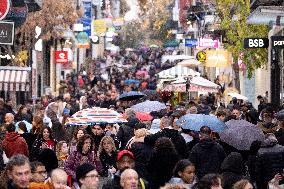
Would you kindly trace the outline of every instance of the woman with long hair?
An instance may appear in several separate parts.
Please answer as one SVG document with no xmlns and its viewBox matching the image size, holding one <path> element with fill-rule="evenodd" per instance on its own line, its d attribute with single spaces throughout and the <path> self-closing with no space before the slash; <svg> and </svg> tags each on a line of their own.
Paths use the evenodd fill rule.
<svg viewBox="0 0 284 189">
<path fill-rule="evenodd" d="M 69 147 L 70 145 L 69 151 L 70 149 L 70 154 L 71 154 L 75 151 L 77 150 L 77 144 L 80 138 L 86 134 L 86 131 L 83 129 L 77 128 L 73 134 L 73 137 L 71 141 Z"/>
<path fill-rule="evenodd" d="M 33 161 L 37 160 L 38 156 L 42 150 L 43 149 L 48 148 L 54 151 L 55 151 L 56 143 L 52 136 L 52 131 L 50 127 L 44 127 L 41 134 L 40 134 L 34 142 L 32 146 L 32 147 L 30 155 L 30 159 Z"/>
<path fill-rule="evenodd" d="M 71 153 L 68 158 L 65 162 L 64 168 L 67 174 L 72 177 L 73 180 L 76 180 L 76 171 L 77 167 L 78 167 L 84 163 L 89 163 L 94 165 L 95 167 L 96 165 L 96 169 L 100 174 L 102 169 L 101 164 L 94 151 L 93 150 L 93 146 L 94 144 L 91 136 L 87 134 L 86 134 L 79 138 L 79 140 L 77 146 L 77 150 Z"/>
<path fill-rule="evenodd" d="M 33 118 L 32 125 L 31 133 L 35 135 L 37 135 L 41 134 L 44 126 L 43 121 L 43 116 L 39 115 L 35 115 Z"/>
<path fill-rule="evenodd" d="M 104 136 L 101 141 L 98 150 L 98 155 L 103 167 L 103 171 L 102 176 L 108 176 L 109 173 L 113 175 L 116 171 L 116 161 L 117 151 L 113 138 L 109 136 Z"/>
<path fill-rule="evenodd" d="M 151 159 L 150 160 L 148 167 L 149 179 L 150 177 L 150 183 L 152 183 L 152 189 L 158 189 L 171 179 L 172 175 L 172 171 L 174 167 L 178 160 L 178 155 L 173 143 L 172 142 L 169 138 L 165 137 L 161 137 L 155 142 L 153 155 Z"/>
</svg>

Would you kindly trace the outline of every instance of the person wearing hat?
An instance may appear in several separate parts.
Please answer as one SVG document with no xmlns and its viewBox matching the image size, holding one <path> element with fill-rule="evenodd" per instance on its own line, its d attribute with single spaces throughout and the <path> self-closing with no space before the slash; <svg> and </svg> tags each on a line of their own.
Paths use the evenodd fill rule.
<svg viewBox="0 0 284 189">
<path fill-rule="evenodd" d="M 134 155 L 131 151 L 127 150 L 123 150 L 119 152 L 117 156 L 116 161 L 118 171 L 114 174 L 114 177 L 103 185 L 102 189 L 122 189 L 121 183 L 120 182 L 121 174 L 124 170 L 129 169 L 134 169 L 135 165 L 135 159 Z M 147 187 L 147 183 L 144 179 L 140 178 L 139 181 L 139 187 L 137 188 L 146 189 Z"/>
<path fill-rule="evenodd" d="M 76 178 L 78 186 L 75 186 L 76 189 L 97 189 L 99 184 L 99 176 L 97 171 L 96 170 L 95 166 L 89 163 L 85 163 L 81 165 L 76 169 Z"/>
</svg>

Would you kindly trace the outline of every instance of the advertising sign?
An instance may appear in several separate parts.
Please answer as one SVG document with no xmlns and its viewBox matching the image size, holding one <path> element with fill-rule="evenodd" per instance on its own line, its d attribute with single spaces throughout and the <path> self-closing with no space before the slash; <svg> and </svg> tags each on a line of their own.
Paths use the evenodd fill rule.
<svg viewBox="0 0 284 189">
<path fill-rule="evenodd" d="M 83 17 L 86 18 L 87 18 L 91 19 L 92 17 L 92 2 L 90 1 L 84 0 L 83 2 L 82 0 L 83 10 L 84 8 L 84 13 Z"/>
<path fill-rule="evenodd" d="M 107 29 L 106 21 L 102 19 L 98 20 L 94 20 L 93 27 L 94 25 L 94 30 L 98 36 L 99 35 L 104 33 L 108 30 Z"/>
<path fill-rule="evenodd" d="M 185 41 L 185 46 L 189 47 L 193 47 L 198 45 L 198 40 L 196 39 L 192 39 L 186 38 Z"/>
<path fill-rule="evenodd" d="M 77 21 L 81 24 L 83 24 L 83 31 L 87 33 L 89 37 L 90 35 L 91 37 L 91 24 L 92 20 L 88 18 L 82 18 L 84 17 L 81 18 Z"/>
<path fill-rule="evenodd" d="M 6 16 L 10 8 L 10 1 L 8 0 L 0 0 L 0 20 L 3 20 Z"/>
<path fill-rule="evenodd" d="M 8 22 L 0 21 L 0 44 L 5 45 L 13 45 L 14 35 L 14 23 L 12 22 Z"/>
<path fill-rule="evenodd" d="M 225 67 L 229 66 L 230 61 L 229 60 L 229 52 L 225 50 L 207 50 L 206 53 L 206 61 L 205 66 L 208 67 Z"/>
<path fill-rule="evenodd" d="M 272 36 L 271 38 L 272 46 L 273 48 L 284 49 L 284 36 Z"/>
<path fill-rule="evenodd" d="M 80 32 L 76 37 L 78 42 L 77 44 L 77 48 L 90 48 L 89 37 L 87 33 L 85 32 Z"/>
<path fill-rule="evenodd" d="M 6 16 L 5 19 L 5 20 L 9 20 L 13 21 L 15 26 L 14 27 L 16 28 L 22 25 L 26 20 L 27 15 L 28 13 L 28 9 L 26 3 L 25 4 L 24 0 L 13 0 L 10 7 L 9 11 Z"/>
<path fill-rule="evenodd" d="M 268 48 L 269 44 L 269 42 L 268 38 L 245 38 L 244 41 L 244 48 Z"/>
<path fill-rule="evenodd" d="M 68 62 L 68 53 L 67 51 L 63 51 L 59 50 L 61 51 L 55 51 L 55 62 L 61 64 L 67 64 Z"/>
<path fill-rule="evenodd" d="M 199 38 L 199 47 L 210 48 L 219 48 L 219 42 L 218 40 L 214 40 L 210 38 Z"/>
</svg>

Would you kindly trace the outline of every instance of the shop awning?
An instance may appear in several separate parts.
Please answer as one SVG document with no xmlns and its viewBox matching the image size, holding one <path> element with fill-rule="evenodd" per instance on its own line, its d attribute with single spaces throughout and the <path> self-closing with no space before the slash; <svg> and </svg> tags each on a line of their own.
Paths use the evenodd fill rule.
<svg viewBox="0 0 284 189">
<path fill-rule="evenodd" d="M 0 70 L 0 91 L 29 91 L 29 76 L 28 71 L 22 70 Z"/>
</svg>

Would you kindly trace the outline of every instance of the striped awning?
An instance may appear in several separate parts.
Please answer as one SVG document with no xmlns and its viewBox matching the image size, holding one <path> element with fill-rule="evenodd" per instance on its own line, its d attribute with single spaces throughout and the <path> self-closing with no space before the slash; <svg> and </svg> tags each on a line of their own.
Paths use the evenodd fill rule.
<svg viewBox="0 0 284 189">
<path fill-rule="evenodd" d="M 0 91 L 29 91 L 29 72 L 24 70 L 0 70 Z"/>
</svg>

